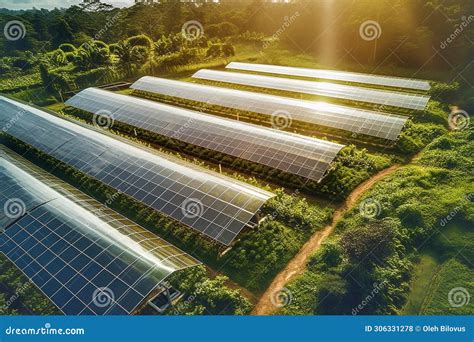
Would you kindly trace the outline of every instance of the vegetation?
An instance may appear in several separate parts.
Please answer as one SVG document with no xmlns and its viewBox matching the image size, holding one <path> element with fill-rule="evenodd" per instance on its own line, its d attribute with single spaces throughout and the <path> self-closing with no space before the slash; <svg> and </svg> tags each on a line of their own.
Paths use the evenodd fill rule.
<svg viewBox="0 0 474 342">
<path fill-rule="evenodd" d="M 16 268 L 4 255 L 0 255 L 0 315 L 56 315 L 61 313 L 37 287 L 32 283 L 28 279 L 21 271 Z"/>
<path fill-rule="evenodd" d="M 238 290 L 231 290 L 224 285 L 228 277 L 222 276 L 218 276 L 213 279 L 208 278 L 204 265 L 183 271 L 173 275 L 170 280 L 170 283 L 184 294 L 184 298 L 175 306 L 166 312 L 171 315 L 242 315 L 249 314 L 252 307 L 251 303 L 240 294 Z"/>
<path fill-rule="evenodd" d="M 406 302 L 413 270 L 413 264 L 419 257 L 419 250 L 428 248 L 440 258 L 444 258 L 457 272 L 457 278 L 447 273 L 450 266 L 443 266 L 438 274 L 435 287 L 421 312 L 428 313 L 472 313 L 472 306 L 445 309 L 450 304 L 446 302 L 448 288 L 463 287 L 472 291 L 471 238 L 465 239 L 464 234 L 457 234 L 454 228 L 447 229 L 446 221 L 456 220 L 461 227 L 473 227 L 474 212 L 471 207 L 473 189 L 471 172 L 474 149 L 472 129 L 447 133 L 432 142 L 414 163 L 403 167 L 373 187 L 362 200 L 369 198 L 378 204 L 377 217 L 369 218 L 362 215 L 358 205 L 336 225 L 336 236 L 311 259 L 304 275 L 289 286 L 294 298 L 302 298 L 284 309 L 279 313 L 320 314 L 398 314 Z M 357 309 L 376 285 L 380 287 L 376 298 L 365 304 L 362 309 Z M 449 245 L 444 237 L 445 233 L 453 239 Z M 306 287 L 309 282 L 313 288 Z"/>
<path fill-rule="evenodd" d="M 138 130 L 138 138 L 160 149 L 187 151 L 182 158 L 198 158 L 190 161 L 212 169 L 218 163 L 235 173 L 230 176 L 269 190 L 268 182 L 285 187 L 270 189 L 278 195 L 262 208 L 258 216 L 266 218 L 255 229 L 244 231 L 228 250 L 124 195 L 116 196 L 112 189 L 33 149 L 25 154 L 32 161 L 103 202 L 114 194 L 112 207 L 205 263 L 209 272 L 223 274 L 216 277 L 208 275 L 204 266 L 173 274 L 169 281 L 184 294 L 183 300 L 167 314 L 248 314 L 253 306 L 235 287 L 242 286 L 258 296 L 311 236 L 330 221 L 333 210 L 328 201 L 343 201 L 356 186 L 394 163 L 403 164 L 422 150 L 415 160 L 377 184 L 338 222 L 335 232 L 309 260 L 306 272 L 287 286 L 292 292 L 292 302 L 277 313 L 286 314 L 473 314 L 473 303 L 459 307 L 451 306 L 446 297 L 453 288 L 462 287 L 472 294 L 474 249 L 472 229 L 474 214 L 472 207 L 473 129 L 447 132 L 448 103 L 469 112 L 474 111 L 474 91 L 467 80 L 474 79 L 474 69 L 470 63 L 474 47 L 461 35 L 446 47 L 446 41 L 474 11 L 473 1 L 371 0 L 357 1 L 341 0 L 331 4 L 333 13 L 346 13 L 332 23 L 338 30 L 327 30 L 328 16 L 326 4 L 319 2 L 302 2 L 279 4 L 257 1 L 214 4 L 160 4 L 117 9 L 105 4 L 93 7 L 74 6 L 63 10 L 0 11 L 0 27 L 12 20 L 20 20 L 25 26 L 27 35 L 19 40 L 0 39 L 0 92 L 41 105 L 52 105 L 62 110 L 62 101 L 73 91 L 114 82 L 133 81 L 144 75 L 156 75 L 185 80 L 195 70 L 206 67 L 222 68 L 229 60 L 319 68 L 334 68 L 364 72 L 433 79 L 428 108 L 421 112 L 324 98 L 325 101 L 410 116 L 398 141 L 392 145 L 381 139 L 295 121 L 287 130 L 346 144 L 322 183 L 308 183 L 303 187 L 297 177 L 262 166 Z M 11 296 L 20 290 L 26 279 L 7 260 L 0 258 L 0 307 L 4 314 L 57 312 L 34 286 L 29 288 L 10 304 Z M 266 116 L 134 91 L 135 95 L 190 108 L 204 109 L 210 113 L 267 126 L 272 124 Z M 368 41 L 359 36 L 361 25 L 367 20 L 367 13 L 377 13 L 383 39 Z M 27 151 L 25 145 L 1 134 L 0 140 L 23 154 Z M 261 92 L 312 100 L 323 98 L 279 91 L 257 89 Z M 375 215 L 362 215 L 358 205 L 369 199 L 375 206 Z M 116 134 L 136 136 L 132 128 L 115 122 Z M 66 114 L 90 121 L 91 114 L 67 110 Z M 192 20 L 200 23 L 191 32 L 186 32 L 184 24 Z M 472 36 L 474 27 L 465 26 L 462 35 Z M 232 86 L 237 89 L 256 90 L 250 87 Z"/>
</svg>

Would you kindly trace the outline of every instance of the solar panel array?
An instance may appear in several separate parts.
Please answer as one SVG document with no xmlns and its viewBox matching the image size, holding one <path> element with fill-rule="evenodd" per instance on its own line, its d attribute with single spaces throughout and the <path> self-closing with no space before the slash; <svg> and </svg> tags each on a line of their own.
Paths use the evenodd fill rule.
<svg viewBox="0 0 474 342">
<path fill-rule="evenodd" d="M 302 100 L 278 96 L 198 84 L 145 76 L 134 83 L 131 87 L 133 89 L 214 105 L 272 116 L 280 112 L 285 113 L 293 120 L 344 130 L 355 133 L 368 135 L 390 140 L 396 140 L 408 118 L 402 116 L 386 114 L 378 112 L 320 102 Z"/>
<path fill-rule="evenodd" d="M 243 159 L 248 160 L 319 182 L 324 176 L 334 158 L 343 146 L 342 145 L 237 121 L 217 117 L 197 112 L 155 102 L 93 88 L 89 88 L 69 99 L 65 104 L 93 113 L 101 112 L 103 108 L 114 106 L 109 115 L 116 121 L 122 122 L 168 137 Z"/>
<path fill-rule="evenodd" d="M 195 73 L 193 77 L 199 79 L 256 87 L 309 94 L 347 100 L 377 104 L 404 108 L 416 110 L 423 110 L 426 106 L 430 96 L 391 91 L 364 88 L 324 82 L 318 82 L 268 76 L 231 72 L 227 72 L 203 69 Z"/>
<path fill-rule="evenodd" d="M 200 264 L 196 260 L 185 253 L 60 180 L 50 175 L 3 147 L 0 147 L 0 197 L 13 199 L 18 204 L 36 202 L 36 206 L 24 207 L 15 221 L 8 226 L 2 224 L 4 232 L 0 234 L 0 250 L 66 315 L 119 315 L 133 313 L 137 308 L 162 281 L 173 272 Z M 1 215 L 8 215 L 8 211 L 1 211 Z"/>
<path fill-rule="evenodd" d="M 33 107 L 4 97 L 0 97 L 0 126 L 7 127 L 6 133 L 46 153 L 89 176 L 96 179 L 121 192 L 128 195 L 154 209 L 226 245 L 230 244 L 239 233 L 253 218 L 261 207 L 273 194 L 258 188 L 208 171 L 164 154 L 154 153 L 150 150 L 133 145 L 125 141 L 55 116 Z M 22 113 L 21 120 L 11 120 Z"/>
<path fill-rule="evenodd" d="M 375 75 L 360 73 L 330 70 L 314 69 L 284 66 L 260 64 L 232 62 L 225 67 L 228 69 L 242 70 L 256 72 L 303 77 L 319 79 L 324 79 L 356 83 L 382 86 L 427 91 L 430 89 L 430 85 L 428 81 L 415 79 L 387 76 Z"/>
</svg>

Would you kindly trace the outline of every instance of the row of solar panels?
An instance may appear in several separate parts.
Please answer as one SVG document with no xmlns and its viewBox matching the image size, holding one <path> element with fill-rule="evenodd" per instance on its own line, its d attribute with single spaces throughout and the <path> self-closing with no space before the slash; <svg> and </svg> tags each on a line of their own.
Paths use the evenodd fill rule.
<svg viewBox="0 0 474 342">
<path fill-rule="evenodd" d="M 0 213 L 0 252 L 10 260 L 66 315 L 119 315 L 133 313 L 163 280 L 175 271 L 199 265 L 198 261 L 164 240 L 149 232 L 69 185 L 45 172 L 6 148 L 0 145 L 0 207 L 4 209 Z"/>
<path fill-rule="evenodd" d="M 70 99 L 65 104 L 92 113 L 106 113 L 114 120 L 161 135 L 232 156 L 264 165 L 309 179 L 319 181 L 323 178 L 335 157 L 344 146 L 339 144 L 285 132 L 243 122 L 218 117 L 151 101 L 92 88 L 88 88 Z"/>
<path fill-rule="evenodd" d="M 106 133 L 56 116 L 36 108 L 5 97 L 0 97 L 0 126 L 7 127 L 7 134 L 26 143 L 87 175 L 184 224 L 225 245 L 229 245 L 235 238 L 252 220 L 260 208 L 273 194 L 255 187 L 203 169 L 165 154 L 155 152 Z M 22 120 L 13 120 L 19 116 Z"/>
<path fill-rule="evenodd" d="M 210 81 L 227 83 L 254 87 L 307 94 L 359 102 L 417 110 L 423 110 L 426 106 L 429 100 L 430 96 L 395 91 L 383 90 L 331 83 L 310 81 L 297 79 L 268 76 L 258 75 L 245 73 L 229 72 L 201 69 L 192 76 L 198 79 Z"/>
<path fill-rule="evenodd" d="M 351 72 L 347 72 L 331 70 L 313 69 L 294 67 L 272 65 L 248 63 L 231 62 L 225 67 L 231 69 L 248 71 L 266 73 L 279 75 L 294 76 L 316 79 L 323 79 L 362 84 L 414 90 L 427 91 L 430 89 L 430 84 L 427 80 L 422 80 L 389 76 L 375 75 Z"/>
<path fill-rule="evenodd" d="M 212 86 L 187 82 L 183 82 L 146 76 L 133 83 L 131 88 L 136 90 L 214 105 L 266 115 L 277 121 L 279 116 L 286 121 L 293 120 L 348 131 L 354 133 L 377 137 L 389 140 L 396 140 L 408 118 L 397 115 L 393 115 L 351 107 L 285 97 L 259 93 Z"/>
</svg>

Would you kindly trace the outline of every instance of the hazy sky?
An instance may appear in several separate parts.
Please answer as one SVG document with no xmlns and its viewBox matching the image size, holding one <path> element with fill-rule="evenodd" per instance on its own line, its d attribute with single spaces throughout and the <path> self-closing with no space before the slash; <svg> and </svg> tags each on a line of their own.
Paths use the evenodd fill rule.
<svg viewBox="0 0 474 342">
<path fill-rule="evenodd" d="M 57 7 L 68 7 L 74 4 L 82 3 L 82 0 L 0 0 L 0 8 L 17 9 L 27 9 L 35 7 L 38 8 L 46 8 L 51 9 Z M 118 7 L 128 6 L 133 4 L 135 0 L 101 0 L 104 2 L 112 4 Z"/>
</svg>

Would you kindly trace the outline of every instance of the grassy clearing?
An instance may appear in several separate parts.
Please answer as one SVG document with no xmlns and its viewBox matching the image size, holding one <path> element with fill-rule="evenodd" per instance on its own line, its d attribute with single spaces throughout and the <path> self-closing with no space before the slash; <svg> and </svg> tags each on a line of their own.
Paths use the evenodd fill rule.
<svg viewBox="0 0 474 342">
<path fill-rule="evenodd" d="M 428 253 L 424 253 L 420 255 L 420 259 L 414 266 L 412 283 L 409 295 L 408 295 L 406 304 L 401 313 L 404 315 L 419 315 L 421 309 L 431 282 L 439 269 L 439 264 L 435 257 Z"/>
<path fill-rule="evenodd" d="M 474 301 L 472 297 L 474 293 L 474 269 L 469 267 L 465 264 L 455 259 L 450 259 L 441 265 L 441 268 L 434 278 L 420 312 L 420 314 L 427 315 L 474 315 Z"/>
</svg>

